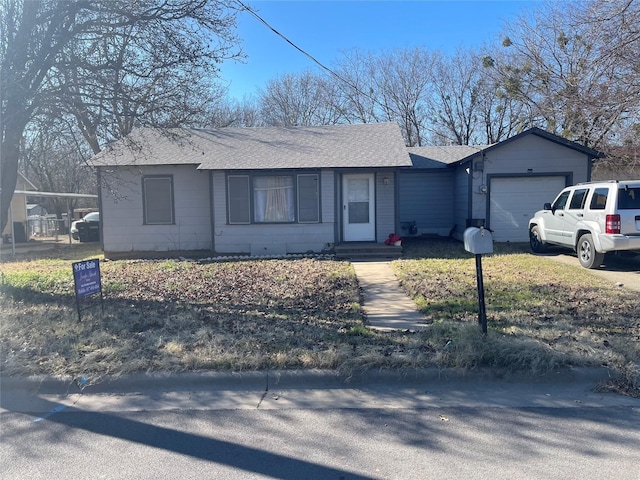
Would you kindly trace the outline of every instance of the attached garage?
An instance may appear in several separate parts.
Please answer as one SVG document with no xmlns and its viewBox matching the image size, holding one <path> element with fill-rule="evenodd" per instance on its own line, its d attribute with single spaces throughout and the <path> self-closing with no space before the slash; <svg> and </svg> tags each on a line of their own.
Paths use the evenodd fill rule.
<svg viewBox="0 0 640 480">
<path fill-rule="evenodd" d="M 495 241 L 506 242 L 528 242 L 528 222 L 535 212 L 543 208 L 544 203 L 552 202 L 555 197 L 568 183 L 567 176 L 530 176 L 498 177 L 490 178 L 488 187 L 489 203 L 489 221 L 488 225 L 493 231 L 493 237 Z"/>
<path fill-rule="evenodd" d="M 528 242 L 528 222 L 535 212 L 543 208 L 544 203 L 551 202 L 564 186 L 590 181 L 592 161 L 601 153 L 537 128 L 532 128 L 506 140 L 486 147 L 478 147 L 476 151 L 455 163 L 455 184 L 454 211 L 456 228 L 454 236 L 460 240 L 466 227 L 470 225 L 484 225 L 493 230 L 493 239 L 498 242 Z"/>
<path fill-rule="evenodd" d="M 596 151 L 537 128 L 532 128 L 496 144 L 481 146 L 437 146 L 408 148 L 412 164 L 411 168 L 400 168 L 397 176 L 398 231 L 402 237 L 411 234 L 408 225 L 415 225 L 414 234 L 435 233 L 439 235 L 451 234 L 461 241 L 465 229 L 471 225 L 484 225 L 493 230 L 493 240 L 500 242 L 528 242 L 528 222 L 535 212 L 543 208 L 544 203 L 552 202 L 557 194 L 566 186 L 590 180 L 592 161 L 602 155 Z"/>
</svg>

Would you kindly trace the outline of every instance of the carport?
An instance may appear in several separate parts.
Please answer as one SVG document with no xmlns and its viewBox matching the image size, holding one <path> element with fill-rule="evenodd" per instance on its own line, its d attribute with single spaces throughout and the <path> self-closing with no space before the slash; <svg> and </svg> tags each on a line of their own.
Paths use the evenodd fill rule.
<svg viewBox="0 0 640 480">
<path fill-rule="evenodd" d="M 68 201 L 71 199 L 86 198 L 97 199 L 99 195 L 91 194 L 65 193 L 35 191 L 27 190 L 15 190 L 14 194 L 24 195 L 28 197 L 48 197 L 67 198 L 67 210 L 68 218 L 71 219 L 71 214 Z M 15 236 L 13 218 L 11 208 L 9 208 L 9 222 L 11 226 L 11 238 L 12 254 L 16 255 L 15 240 Z M 69 244 L 73 243 L 70 231 L 68 232 Z M 1 256 L 1 249 L 0 254 Z"/>
</svg>

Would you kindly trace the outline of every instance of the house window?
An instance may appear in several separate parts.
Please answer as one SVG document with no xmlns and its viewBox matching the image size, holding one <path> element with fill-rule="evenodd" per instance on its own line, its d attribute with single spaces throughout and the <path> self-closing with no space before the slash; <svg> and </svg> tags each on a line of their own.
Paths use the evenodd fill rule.
<svg viewBox="0 0 640 480">
<path fill-rule="evenodd" d="M 230 175 L 227 180 L 228 184 L 227 193 L 228 191 L 228 211 L 229 223 L 234 224 L 247 224 L 251 223 L 250 201 L 249 198 L 250 193 L 249 188 L 249 175 Z"/>
<path fill-rule="evenodd" d="M 149 225 L 162 225 L 174 223 L 173 176 L 144 176 L 142 180 L 143 190 L 143 200 L 144 224 Z"/>
<path fill-rule="evenodd" d="M 301 223 L 317 223 L 320 221 L 319 208 L 319 178 L 317 174 L 305 174 L 303 175 L 298 175 L 298 221 Z"/>
<path fill-rule="evenodd" d="M 288 175 L 228 175 L 227 180 L 228 218 L 230 224 L 269 223 L 316 223 L 320 221 L 319 176 L 314 174 Z"/>
<path fill-rule="evenodd" d="M 253 178 L 254 218 L 254 222 L 259 223 L 267 222 L 274 223 L 294 222 L 295 221 L 293 176 L 259 176 Z"/>
</svg>

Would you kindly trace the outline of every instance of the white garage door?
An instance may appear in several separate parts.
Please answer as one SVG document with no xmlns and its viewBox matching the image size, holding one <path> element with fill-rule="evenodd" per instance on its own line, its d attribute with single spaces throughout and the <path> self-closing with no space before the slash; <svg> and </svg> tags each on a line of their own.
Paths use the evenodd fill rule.
<svg viewBox="0 0 640 480">
<path fill-rule="evenodd" d="M 495 178 L 491 179 L 490 202 L 490 227 L 493 231 L 494 241 L 528 242 L 528 222 L 535 212 L 543 208 L 544 203 L 552 202 L 557 195 L 566 185 L 564 176 L 551 176 L 549 177 L 515 177 Z"/>
</svg>

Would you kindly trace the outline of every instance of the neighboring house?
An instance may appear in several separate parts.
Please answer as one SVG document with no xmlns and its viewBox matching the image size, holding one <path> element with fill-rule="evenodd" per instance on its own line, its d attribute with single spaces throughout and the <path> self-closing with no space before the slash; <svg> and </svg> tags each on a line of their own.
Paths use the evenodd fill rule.
<svg viewBox="0 0 640 480">
<path fill-rule="evenodd" d="M 4 242 L 9 243 L 13 231 L 13 234 L 15 243 L 22 243 L 28 241 L 27 219 L 28 215 L 27 202 L 27 194 L 18 192 L 24 192 L 28 190 L 36 190 L 36 186 L 27 179 L 22 173 L 18 172 L 18 176 L 15 189 L 16 191 L 13 196 L 11 202 L 9 219 L 2 233 L 2 238 Z M 13 222 L 13 230 L 12 226 L 11 222 Z"/>
<path fill-rule="evenodd" d="M 30 217 L 39 217 L 46 216 L 48 213 L 46 209 L 42 206 L 38 204 L 28 204 L 26 205 L 27 211 L 27 216 Z"/>
<path fill-rule="evenodd" d="M 460 238 L 467 225 L 484 225 L 493 229 L 496 241 L 528 241 L 527 220 L 567 184 L 589 180 L 592 159 L 599 153 L 535 128 L 503 142 L 485 147 L 462 146 L 406 148 L 398 126 L 393 123 L 283 128 L 276 127 L 204 130 L 138 130 L 91 159 L 99 174 L 103 249 L 108 257 L 156 252 L 208 251 L 220 254 L 268 255 L 327 251 L 340 242 L 384 242 L 392 232 L 403 236 L 431 234 Z"/>
</svg>

